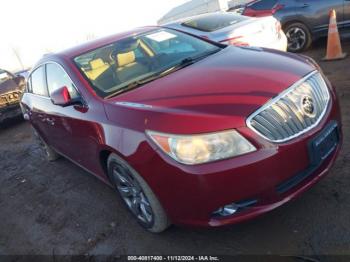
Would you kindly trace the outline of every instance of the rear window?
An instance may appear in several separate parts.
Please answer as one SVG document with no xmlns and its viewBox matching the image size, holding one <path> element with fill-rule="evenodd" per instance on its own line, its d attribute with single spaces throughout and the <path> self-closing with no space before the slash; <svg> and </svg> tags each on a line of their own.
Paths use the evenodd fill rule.
<svg viewBox="0 0 350 262">
<path fill-rule="evenodd" d="M 246 19 L 242 16 L 233 14 L 212 14 L 212 15 L 200 17 L 193 19 L 187 21 L 181 24 L 184 26 L 196 29 L 202 31 L 206 32 L 210 32 L 218 30 L 229 26 L 237 23 Z"/>
<path fill-rule="evenodd" d="M 254 10 L 269 10 L 271 9 L 277 4 L 278 0 L 257 0 L 259 1 L 255 1 L 248 5 L 248 7 Z"/>
</svg>

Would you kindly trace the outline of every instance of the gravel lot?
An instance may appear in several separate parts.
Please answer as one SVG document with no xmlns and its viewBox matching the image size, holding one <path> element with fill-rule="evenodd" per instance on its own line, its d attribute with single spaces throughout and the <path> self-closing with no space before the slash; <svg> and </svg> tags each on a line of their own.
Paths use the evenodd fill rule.
<svg viewBox="0 0 350 262">
<path fill-rule="evenodd" d="M 320 255 L 350 255 L 350 139 L 350 70 L 350 59 L 334 62 L 319 62 L 325 52 L 325 44 L 321 42 L 312 50 L 306 53 L 317 60 L 336 88 L 341 101 L 345 138 L 343 150 L 330 174 L 313 188 L 297 200 L 255 220 L 243 224 L 217 229 L 196 229 L 172 227 L 163 234 L 157 235 L 147 233 L 134 221 L 113 190 L 64 158 L 52 163 L 47 162 L 39 147 L 35 144 L 28 123 L 19 120 L 11 121 L 0 128 L 0 254 L 109 254 L 113 255 L 130 254 L 232 254 L 249 254 Z M 328 258 L 322 257 L 320 261 L 329 261 L 350 260 L 339 257 Z M 346 43 L 343 48 L 350 54 L 350 43 Z"/>
</svg>

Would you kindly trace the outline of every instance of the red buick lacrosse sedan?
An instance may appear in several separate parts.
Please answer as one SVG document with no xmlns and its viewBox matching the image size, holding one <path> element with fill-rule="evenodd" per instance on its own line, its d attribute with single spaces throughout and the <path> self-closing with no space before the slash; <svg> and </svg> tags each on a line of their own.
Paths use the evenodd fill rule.
<svg viewBox="0 0 350 262">
<path fill-rule="evenodd" d="M 342 143 L 341 120 L 335 91 L 315 62 L 307 57 L 259 48 L 226 46 L 173 30 L 159 27 L 147 27 L 95 41 L 55 54 L 45 56 L 32 70 L 21 105 L 24 116 L 32 125 L 51 162 L 61 155 L 71 160 L 116 189 L 128 208 L 143 227 L 152 232 L 160 232 L 166 229 L 171 223 L 196 226 L 222 226 L 247 220 L 271 210 L 289 201 L 308 189 L 326 174 L 334 162 Z"/>
</svg>

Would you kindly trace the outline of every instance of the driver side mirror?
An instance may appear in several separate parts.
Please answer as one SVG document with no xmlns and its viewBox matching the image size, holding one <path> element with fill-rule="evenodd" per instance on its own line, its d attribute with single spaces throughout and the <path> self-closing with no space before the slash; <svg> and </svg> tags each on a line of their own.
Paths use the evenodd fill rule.
<svg viewBox="0 0 350 262">
<path fill-rule="evenodd" d="M 59 88 L 58 89 L 51 93 L 50 98 L 51 96 L 51 100 L 54 105 L 58 105 L 64 107 L 72 105 L 81 104 L 82 104 L 82 102 L 80 98 L 78 98 L 72 99 L 69 92 L 68 88 L 65 86 Z"/>
</svg>

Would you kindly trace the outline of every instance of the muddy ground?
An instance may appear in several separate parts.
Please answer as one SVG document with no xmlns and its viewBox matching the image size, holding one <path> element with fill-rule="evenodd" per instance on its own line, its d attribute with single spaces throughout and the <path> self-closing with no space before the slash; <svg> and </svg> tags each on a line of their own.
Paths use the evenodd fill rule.
<svg viewBox="0 0 350 262">
<path fill-rule="evenodd" d="M 319 62 L 325 51 L 324 43 L 318 43 L 312 50 L 305 53 L 317 60 L 338 91 L 342 109 L 345 139 L 341 154 L 329 175 L 299 199 L 255 220 L 243 224 L 217 229 L 195 229 L 172 227 L 162 234 L 156 235 L 146 232 L 132 219 L 113 190 L 64 158 L 54 163 L 47 162 L 42 152 L 34 142 L 28 123 L 16 120 L 0 127 L 0 254 L 110 254 L 114 255 L 127 254 L 247 254 L 322 255 L 350 255 L 350 92 L 350 59 L 334 62 Z M 350 42 L 345 44 L 345 50 L 350 54 Z M 335 262 L 342 257 L 336 257 Z"/>
</svg>

